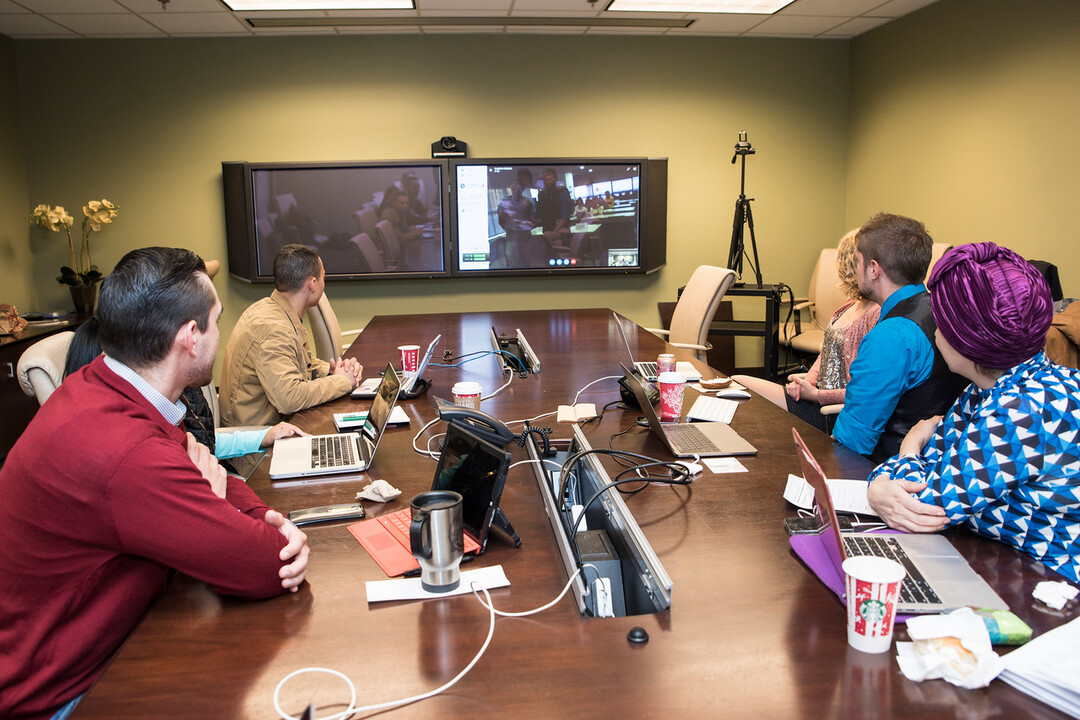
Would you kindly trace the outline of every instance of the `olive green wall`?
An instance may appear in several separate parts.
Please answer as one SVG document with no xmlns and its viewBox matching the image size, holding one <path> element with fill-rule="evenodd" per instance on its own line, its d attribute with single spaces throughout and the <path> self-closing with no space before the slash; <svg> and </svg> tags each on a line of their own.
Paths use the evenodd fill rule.
<svg viewBox="0 0 1080 720">
<path fill-rule="evenodd" d="M 1066 295 L 1078 295 L 1075 198 L 1080 194 L 1080 146 L 1073 140 L 1080 103 L 1080 4 L 1073 0 L 944 0 L 851 41 L 537 36 L 371 36 L 188 40 L 0 41 L 0 260 L 10 269 L 0 300 L 28 307 L 70 308 L 70 300 L 53 279 L 67 252 L 61 238 L 24 226 L 23 216 L 38 202 L 77 207 L 95 196 L 120 204 L 120 220 L 95 239 L 95 260 L 106 269 L 130 248 L 155 243 L 187 246 L 209 258 L 225 258 L 220 175 L 222 160 L 305 161 L 425 158 L 431 141 L 449 133 L 467 141 L 473 156 L 644 155 L 669 158 L 669 264 L 653 276 L 332 283 L 328 291 L 345 327 L 359 327 L 375 314 L 488 308 L 611 306 L 646 326 L 657 323 L 656 301 L 671 299 L 698 263 L 725 264 L 740 176 L 730 161 L 737 131 L 746 129 L 759 153 L 748 159 L 747 174 L 765 280 L 790 284 L 802 295 L 817 251 L 878 209 L 902 212 L 924 219 L 937 240 L 955 243 L 992 239 L 1059 266 Z M 226 333 L 245 306 L 269 290 L 219 276 Z M 752 364 L 761 345 L 740 339 L 737 364 Z M 745 300 L 735 305 L 738 317 L 757 317 L 760 306 Z"/>
<path fill-rule="evenodd" d="M 0 268 L 4 268 L 0 302 L 16 305 L 22 311 L 36 308 L 35 280 L 29 269 L 33 267 L 28 226 L 25 217 L 30 211 L 24 151 L 20 127 L 15 66 L 14 43 L 0 35 Z"/>
<path fill-rule="evenodd" d="M 923 219 L 935 240 L 955 244 L 989 240 L 1005 245 L 1028 257 L 1057 264 L 1066 297 L 1080 295 L 1080 221 L 1077 210 L 1080 193 L 1080 143 L 1077 138 L 1080 109 L 1080 4 L 1074 0 L 1041 0 L 1036 3 L 1007 0 L 945 0 L 853 41 L 851 48 L 852 106 L 846 217 L 852 225 L 883 208 Z"/>
<path fill-rule="evenodd" d="M 222 160 L 311 161 L 399 159 L 429 156 L 431 142 L 448 133 L 468 141 L 471 156 L 648 156 L 669 158 L 668 266 L 652 276 L 387 281 L 333 284 L 327 289 L 344 327 L 359 327 L 375 314 L 494 308 L 613 307 L 647 327 L 658 324 L 657 301 L 671 299 L 699 263 L 726 264 L 739 170 L 730 163 L 738 131 L 746 129 L 759 153 L 748 160 L 747 177 L 765 279 L 805 287 L 812 258 L 842 232 L 848 93 L 848 43 L 841 41 L 535 36 L 352 36 L 307 38 L 36 41 L 16 42 L 20 99 L 31 201 L 75 207 L 102 195 L 120 205 L 119 220 L 95 238 L 95 261 L 105 269 L 131 248 L 149 244 L 184 245 L 209 258 L 225 258 L 220 172 Z M 34 229 L 32 274 L 44 307 L 70 307 L 70 300 L 53 279 L 64 258 L 64 244 Z M 226 308 L 221 327 L 227 332 L 243 308 L 270 289 L 220 277 L 216 283 Z M 760 316 L 762 305 L 749 303 L 745 315 Z"/>
</svg>

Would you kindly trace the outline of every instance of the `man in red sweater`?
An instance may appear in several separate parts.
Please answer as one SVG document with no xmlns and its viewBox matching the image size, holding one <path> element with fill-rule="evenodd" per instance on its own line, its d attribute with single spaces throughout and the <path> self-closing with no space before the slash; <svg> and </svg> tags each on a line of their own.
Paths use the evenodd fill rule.
<svg viewBox="0 0 1080 720">
<path fill-rule="evenodd" d="M 100 340 L 104 354 L 70 377 L 41 408 L 0 469 L 0 561 L 5 570 L 0 596 L 0 718 L 65 718 L 164 587 L 171 568 L 204 581 L 223 594 L 259 600 L 298 588 L 306 574 L 308 550 L 305 534 L 263 503 L 239 478 L 227 475 L 207 449 L 178 427 L 186 410 L 178 400 L 184 388 L 209 383 L 219 340 L 217 324 L 222 308 L 201 258 L 188 250 L 150 247 L 128 253 L 103 282 L 99 304 Z"/>
</svg>

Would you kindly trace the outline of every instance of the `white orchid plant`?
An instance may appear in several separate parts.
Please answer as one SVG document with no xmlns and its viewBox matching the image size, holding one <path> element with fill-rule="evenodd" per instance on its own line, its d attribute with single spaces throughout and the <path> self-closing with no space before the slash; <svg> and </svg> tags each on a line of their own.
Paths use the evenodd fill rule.
<svg viewBox="0 0 1080 720">
<path fill-rule="evenodd" d="M 103 279 L 103 275 L 92 262 L 89 241 L 91 235 L 102 230 L 105 225 L 111 224 L 118 215 L 118 206 L 105 199 L 90 201 L 82 207 L 84 218 L 82 224 L 82 242 L 77 255 L 71 230 L 75 219 L 61 206 L 38 205 L 28 217 L 29 222 L 52 232 L 59 232 L 62 228 L 68 237 L 70 265 L 61 267 L 61 275 L 56 278 L 62 284 L 74 286 L 91 286 Z"/>
</svg>

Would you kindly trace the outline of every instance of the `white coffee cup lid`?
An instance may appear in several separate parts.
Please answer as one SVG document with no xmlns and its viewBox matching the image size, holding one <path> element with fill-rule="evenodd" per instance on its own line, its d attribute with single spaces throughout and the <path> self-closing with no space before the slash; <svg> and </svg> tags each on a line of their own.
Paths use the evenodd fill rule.
<svg viewBox="0 0 1080 720">
<path fill-rule="evenodd" d="M 419 349 L 420 345 L 401 345 L 397 347 L 400 350 L 408 350 Z"/>
<path fill-rule="evenodd" d="M 672 371 L 660 373 L 657 379 L 657 382 L 662 383 L 669 383 L 674 384 L 687 382 L 684 374 Z"/>
<path fill-rule="evenodd" d="M 903 580 L 907 573 L 903 565 L 891 559 L 874 556 L 856 556 L 845 559 L 841 567 L 846 574 L 863 581 L 882 583 L 891 583 Z"/>
<path fill-rule="evenodd" d="M 452 393 L 460 395 L 471 395 L 480 394 L 482 390 L 481 386 L 478 382 L 466 381 L 455 383 L 452 389 Z"/>
</svg>

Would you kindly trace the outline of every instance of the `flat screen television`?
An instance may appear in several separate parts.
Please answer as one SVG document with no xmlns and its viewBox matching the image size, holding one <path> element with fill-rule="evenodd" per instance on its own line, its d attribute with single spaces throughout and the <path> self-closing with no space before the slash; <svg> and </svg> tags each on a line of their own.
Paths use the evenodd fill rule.
<svg viewBox="0 0 1080 720">
<path fill-rule="evenodd" d="M 452 245 L 451 273 L 455 276 L 602 273 L 652 273 L 666 263 L 667 159 L 635 158 L 575 159 L 533 159 L 464 159 L 451 161 Z"/>
<path fill-rule="evenodd" d="M 229 273 L 251 283 L 273 282 L 273 258 L 282 245 L 294 242 L 311 246 L 321 255 L 328 280 L 449 276 L 448 250 L 449 244 L 447 201 L 448 165 L 446 160 L 338 163 L 268 163 L 222 162 Z"/>
</svg>

